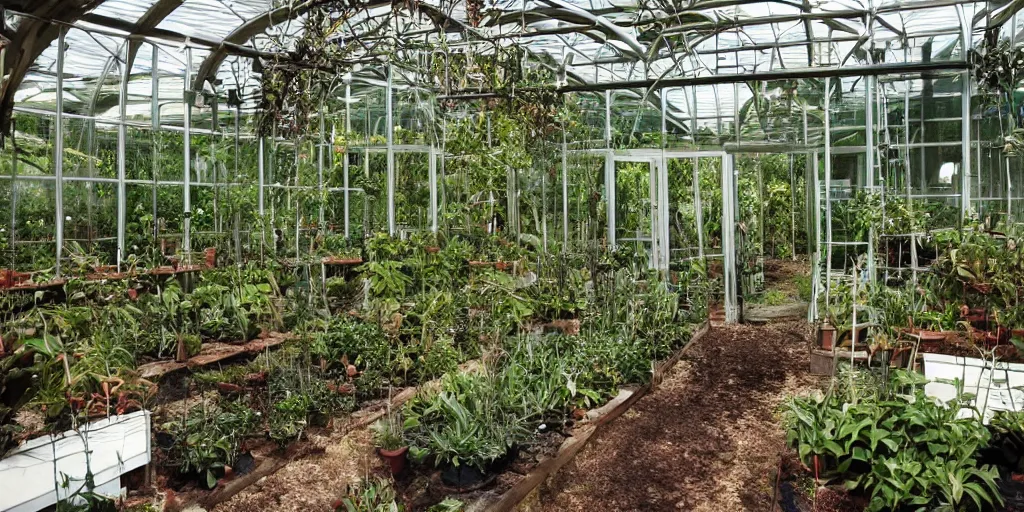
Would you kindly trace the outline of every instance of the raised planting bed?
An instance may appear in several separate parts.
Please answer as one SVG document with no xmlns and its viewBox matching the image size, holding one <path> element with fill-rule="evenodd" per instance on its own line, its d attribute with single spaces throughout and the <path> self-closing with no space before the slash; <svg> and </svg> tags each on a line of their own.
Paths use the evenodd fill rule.
<svg viewBox="0 0 1024 512">
<path fill-rule="evenodd" d="M 638 388 L 622 388 L 618 395 L 600 408 L 588 411 L 574 427 L 569 430 L 568 435 L 555 452 L 531 468 L 512 468 L 529 470 L 505 491 L 496 496 L 492 494 L 482 496 L 468 506 L 466 510 L 474 511 L 505 512 L 513 510 L 540 485 L 573 459 L 602 428 L 631 408 L 635 403 L 658 386 L 664 377 L 696 342 L 708 332 L 709 323 L 705 322 L 691 337 L 689 342 L 656 367 L 649 383 Z"/>
</svg>

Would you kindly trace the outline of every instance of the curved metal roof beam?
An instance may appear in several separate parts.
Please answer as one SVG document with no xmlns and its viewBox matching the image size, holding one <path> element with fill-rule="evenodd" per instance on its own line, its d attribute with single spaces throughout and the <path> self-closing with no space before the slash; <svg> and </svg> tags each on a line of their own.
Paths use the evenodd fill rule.
<svg viewBox="0 0 1024 512">
<path fill-rule="evenodd" d="M 646 52 L 645 48 L 635 38 L 620 27 L 602 17 L 593 14 L 581 8 L 563 1 L 564 0 L 539 0 L 554 7 L 559 7 L 571 13 L 581 16 L 590 21 L 596 26 L 601 27 L 607 30 L 615 36 L 615 40 L 622 42 L 628 47 L 637 59 L 642 59 Z"/>
<path fill-rule="evenodd" d="M 13 110 L 15 93 L 20 87 L 30 67 L 47 48 L 58 38 L 60 26 L 47 20 L 68 23 L 76 21 L 86 13 L 102 4 L 104 0 L 39 0 L 25 2 L 25 6 L 14 3 L 11 8 L 34 7 L 31 11 L 25 10 L 29 16 L 19 25 L 16 33 L 11 38 L 3 72 L 8 78 L 4 81 L 0 90 L 0 131 L 5 134 L 9 132 L 11 116 Z"/>
<path fill-rule="evenodd" d="M 267 11 L 247 21 L 236 28 L 222 40 L 222 44 L 211 51 L 201 64 L 196 75 L 192 86 L 192 90 L 201 90 L 203 84 L 219 67 L 228 54 L 223 43 L 229 43 L 239 45 L 243 44 L 251 38 L 265 31 L 273 25 L 299 17 L 318 5 L 323 0 L 304 0 L 296 5 L 290 5 Z"/>
<path fill-rule="evenodd" d="M 253 37 L 265 31 L 274 25 L 297 18 L 319 5 L 324 0 L 306 0 L 294 7 L 284 7 L 272 10 L 251 19 L 238 27 L 223 39 L 223 43 L 238 45 L 243 44 Z M 193 90 L 199 90 L 204 82 L 214 75 L 228 54 L 223 44 L 211 52 L 201 64 L 193 82 Z M 434 25 L 447 31 L 450 24 L 455 24 L 459 31 L 477 32 L 476 30 L 461 21 L 451 17 L 433 6 L 418 4 L 418 11 L 427 16 Z M 390 5 L 390 2 L 374 1 L 361 6 L 365 9 L 382 6 Z M 360 22 L 367 22 L 369 17 Z"/>
<path fill-rule="evenodd" d="M 176 9 L 183 4 L 185 0 L 157 0 L 139 19 L 135 24 L 135 27 L 130 34 L 138 34 L 147 32 L 153 29 Z M 120 59 L 113 56 L 108 59 L 103 71 L 100 75 L 89 108 L 90 115 L 95 115 L 96 105 L 102 93 L 102 85 L 111 71 L 115 68 L 114 64 Z M 143 42 L 129 38 L 127 44 L 129 44 L 128 53 L 125 64 L 125 68 L 129 74 Z M 124 45 L 118 47 L 119 56 Z"/>
<path fill-rule="evenodd" d="M 157 0 L 139 19 L 136 23 L 132 34 L 142 34 L 154 29 L 168 16 L 184 3 L 184 0 Z M 128 43 L 130 44 L 126 63 L 126 67 L 129 73 L 133 67 L 134 61 L 141 46 L 142 42 L 133 39 Z"/>
</svg>

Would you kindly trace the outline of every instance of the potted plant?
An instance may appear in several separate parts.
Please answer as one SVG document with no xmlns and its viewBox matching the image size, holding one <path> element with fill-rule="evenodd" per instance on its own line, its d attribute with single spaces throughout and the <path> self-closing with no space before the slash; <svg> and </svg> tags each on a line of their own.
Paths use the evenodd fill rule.
<svg viewBox="0 0 1024 512">
<path fill-rule="evenodd" d="M 404 471 L 407 461 L 408 446 L 405 442 L 401 421 L 396 416 L 389 413 L 387 417 L 378 420 L 371 428 L 375 445 L 378 450 L 378 455 L 388 463 L 392 475 L 398 475 Z"/>
<path fill-rule="evenodd" d="M 204 250 L 205 265 L 207 269 L 213 269 L 216 265 L 216 247 L 209 247 Z"/>
</svg>

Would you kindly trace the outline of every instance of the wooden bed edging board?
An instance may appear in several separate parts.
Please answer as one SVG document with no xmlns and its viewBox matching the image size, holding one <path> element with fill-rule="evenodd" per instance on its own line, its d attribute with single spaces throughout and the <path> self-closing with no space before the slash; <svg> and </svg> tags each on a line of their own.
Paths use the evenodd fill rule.
<svg viewBox="0 0 1024 512">
<path fill-rule="evenodd" d="M 141 377 L 147 379 L 160 378 L 167 374 L 186 368 L 199 368 L 244 354 L 255 354 L 267 349 L 272 348 L 295 338 L 294 334 L 273 332 L 263 337 L 258 337 L 244 344 L 236 345 L 215 342 L 207 343 L 206 352 L 202 352 L 184 362 L 180 362 L 172 360 L 160 361 L 145 364 L 138 367 Z"/>
<path fill-rule="evenodd" d="M 629 409 L 641 398 L 654 389 L 661 383 L 665 375 L 683 356 L 693 346 L 707 333 L 710 327 L 709 321 L 705 321 L 701 327 L 696 331 L 687 344 L 655 368 L 650 382 L 630 394 L 621 393 L 615 400 L 622 400 L 613 406 L 614 400 L 605 406 L 612 406 L 589 424 L 584 426 L 563 442 L 556 455 L 541 462 L 526 476 L 492 503 L 478 502 L 466 510 L 484 510 L 488 512 L 511 512 L 537 488 L 552 475 L 576 456 L 599 430 Z"/>
</svg>

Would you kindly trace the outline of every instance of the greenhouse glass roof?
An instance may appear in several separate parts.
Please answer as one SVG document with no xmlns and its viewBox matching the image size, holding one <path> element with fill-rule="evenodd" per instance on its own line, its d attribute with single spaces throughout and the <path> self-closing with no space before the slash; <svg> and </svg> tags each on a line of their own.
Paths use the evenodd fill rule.
<svg viewBox="0 0 1024 512">
<path fill-rule="evenodd" d="M 243 98 L 252 98 L 260 83 L 249 58 L 279 58 L 302 29 L 302 18 L 313 8 L 332 8 L 340 19 L 337 40 L 370 42 L 352 57 L 362 63 L 353 67 L 352 84 L 380 85 L 384 79 L 380 65 L 397 43 L 438 42 L 443 38 L 450 49 L 519 44 L 557 70 L 562 91 L 625 89 L 636 98 L 658 88 L 692 85 L 701 98 L 672 89 L 665 94 L 668 110 L 686 111 L 683 99 L 697 99 L 698 117 L 731 115 L 751 92 L 730 95 L 708 85 L 741 81 L 896 73 L 916 73 L 966 69 L 965 45 L 976 46 L 992 26 L 1014 38 L 1024 25 L 1015 15 L 1024 1 L 984 2 L 957 0 L 880 1 L 827 0 L 779 1 L 711 0 L 687 2 L 647 1 L 514 0 L 485 4 L 480 18 L 471 21 L 464 2 L 429 0 L 392 3 L 371 2 L 341 9 L 345 2 L 315 0 L 14 0 L 6 2 L 6 35 L 20 51 L 7 57 L 4 104 L 51 111 L 57 109 L 58 35 L 50 21 L 69 27 L 64 37 L 63 102 L 65 111 L 102 118 L 118 117 L 118 100 L 126 75 L 127 119 L 145 119 L 155 114 L 150 102 L 155 92 L 159 98 L 161 116 L 170 119 L 181 113 L 180 101 L 186 89 L 214 91 L 241 90 Z M 417 80 L 412 74 L 399 74 L 396 85 Z M 911 80 L 897 87 L 916 87 Z"/>
</svg>

